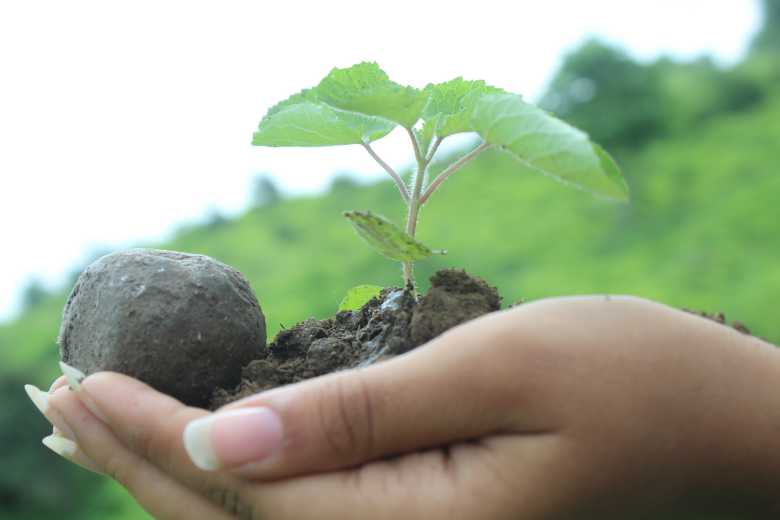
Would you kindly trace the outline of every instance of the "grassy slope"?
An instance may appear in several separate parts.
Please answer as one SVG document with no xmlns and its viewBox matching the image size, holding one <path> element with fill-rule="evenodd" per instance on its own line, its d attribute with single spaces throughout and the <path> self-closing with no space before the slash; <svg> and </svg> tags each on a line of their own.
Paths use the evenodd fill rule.
<svg viewBox="0 0 780 520">
<path fill-rule="evenodd" d="M 507 303 L 516 299 L 591 292 L 632 293 L 676 305 L 723 312 L 742 320 L 760 335 L 776 343 L 780 342 L 780 325 L 775 302 L 780 291 L 780 222 L 777 207 L 780 197 L 780 102 L 779 98 L 754 112 L 724 117 L 675 142 L 658 142 L 623 163 L 635 189 L 635 202 L 630 208 L 603 203 L 525 171 L 499 152 L 484 157 L 453 177 L 432 199 L 432 205 L 423 212 L 418 236 L 431 246 L 447 248 L 451 254 L 418 265 L 418 278 L 422 283 L 437 267 L 461 266 L 499 286 Z M 401 278 L 398 265 L 376 256 L 359 241 L 339 212 L 348 209 L 372 209 L 400 222 L 402 213 L 395 189 L 389 182 L 368 187 L 343 188 L 324 197 L 287 200 L 270 207 L 259 208 L 218 227 L 188 229 L 160 247 L 207 254 L 241 269 L 249 278 L 264 308 L 271 333 L 311 315 L 322 317 L 332 314 L 346 289 L 358 283 L 395 284 Z M 0 371 L 21 373 L 30 381 L 46 385 L 55 374 L 56 347 L 54 343 L 65 292 L 43 303 L 0 331 Z M 109 484 L 103 507 L 116 508 L 129 518 L 138 512 Z"/>
</svg>

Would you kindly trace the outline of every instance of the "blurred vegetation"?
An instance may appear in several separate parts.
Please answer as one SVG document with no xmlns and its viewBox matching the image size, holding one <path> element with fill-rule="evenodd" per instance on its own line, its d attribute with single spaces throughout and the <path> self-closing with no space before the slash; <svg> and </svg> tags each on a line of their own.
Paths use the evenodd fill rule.
<svg viewBox="0 0 780 520">
<path fill-rule="evenodd" d="M 725 70 L 705 57 L 688 64 L 666 59 L 641 65 L 619 49 L 591 40 L 567 56 L 541 103 L 594 136 L 617 155 L 633 188 L 633 204 L 623 207 L 601 202 L 527 171 L 501 152 L 484 155 L 444 185 L 424 212 L 418 235 L 431 246 L 447 248 L 451 254 L 418 264 L 417 275 L 424 288 L 427 275 L 444 266 L 461 266 L 499 286 L 506 302 L 575 293 L 631 293 L 686 308 L 725 312 L 729 318 L 741 320 L 763 338 L 780 344 L 780 321 L 776 312 L 780 282 L 780 1 L 766 1 L 767 25 L 757 36 L 745 61 Z M 203 225 L 183 227 L 169 243 L 144 245 L 206 254 L 239 268 L 250 279 L 266 314 L 271 334 L 308 316 L 331 316 L 348 287 L 361 283 L 397 285 L 401 275 L 396 263 L 378 257 L 359 241 L 341 215 L 341 210 L 370 208 L 400 222 L 403 216 L 395 187 L 388 182 L 365 186 L 349 175 L 339 175 L 324 197 L 285 199 L 266 177 L 258 177 L 250 197 L 252 204 L 245 214 L 231 220 L 214 211 Z M 0 449 L 6 469 L 0 476 L 0 518 L 118 519 L 147 518 L 115 484 L 71 466 L 45 450 L 38 441 L 49 429 L 23 394 L 23 382 L 46 387 L 57 374 L 55 337 L 69 287 L 52 294 L 33 281 L 25 293 L 25 312 L 17 321 L 0 327 L 0 385 L 4 401 L 0 411 Z"/>
</svg>

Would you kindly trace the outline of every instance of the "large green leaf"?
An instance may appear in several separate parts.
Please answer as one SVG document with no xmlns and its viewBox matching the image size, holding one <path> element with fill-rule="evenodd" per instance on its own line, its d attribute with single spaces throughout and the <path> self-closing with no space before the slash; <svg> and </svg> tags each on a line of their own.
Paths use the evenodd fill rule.
<svg viewBox="0 0 780 520">
<path fill-rule="evenodd" d="M 279 103 L 270 109 L 259 125 L 258 130 L 254 133 L 252 144 L 259 146 L 324 146 L 354 144 L 373 141 L 385 136 L 395 127 L 394 123 L 384 119 L 339 110 L 321 102 L 313 90 L 305 90 Z"/>
<path fill-rule="evenodd" d="M 342 300 L 338 308 L 338 312 L 357 310 L 361 308 L 374 297 L 379 296 L 383 288 L 379 286 L 371 285 L 359 285 L 350 289 Z"/>
<path fill-rule="evenodd" d="M 437 84 L 429 84 L 423 91 L 429 95 L 428 102 L 423 112 L 423 117 L 427 122 L 434 122 L 436 135 L 443 138 L 452 134 L 475 131 L 472 122 L 472 114 L 477 102 L 485 95 L 503 93 L 502 89 L 490 86 L 483 81 L 469 81 L 459 77 L 446 82 Z"/>
<path fill-rule="evenodd" d="M 375 63 L 364 62 L 345 69 L 334 68 L 320 83 L 316 88 L 317 95 L 322 101 L 339 109 L 387 119 L 395 122 L 407 128 L 412 128 L 419 119 L 428 96 L 419 89 L 398 84 L 390 80 L 386 73 Z"/>
<path fill-rule="evenodd" d="M 368 212 L 350 211 L 343 214 L 348 218 L 360 236 L 368 243 L 383 255 L 394 260 L 405 262 L 420 260 L 435 254 L 444 254 L 444 251 L 432 250 L 423 244 L 417 241 L 394 224 L 383 217 Z"/>
<path fill-rule="evenodd" d="M 499 146 L 523 163 L 534 169 L 570 185 L 607 197 L 624 201 L 628 199 L 628 188 L 616 164 L 608 154 L 588 138 L 587 134 L 569 125 L 534 106 L 526 103 L 518 96 L 511 94 L 495 94 L 482 97 L 476 104 L 472 117 L 474 128 L 487 143 Z"/>
</svg>

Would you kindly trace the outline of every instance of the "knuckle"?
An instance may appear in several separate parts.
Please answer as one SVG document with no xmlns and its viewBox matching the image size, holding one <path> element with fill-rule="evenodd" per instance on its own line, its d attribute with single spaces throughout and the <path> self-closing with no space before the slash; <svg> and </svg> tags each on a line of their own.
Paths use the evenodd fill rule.
<svg viewBox="0 0 780 520">
<path fill-rule="evenodd" d="M 360 371 L 356 370 L 340 374 L 332 379 L 325 391 L 319 393 L 317 411 L 319 427 L 330 452 L 339 461 L 350 461 L 363 460 L 372 454 L 375 446 L 375 411 L 376 401 Z"/>
</svg>

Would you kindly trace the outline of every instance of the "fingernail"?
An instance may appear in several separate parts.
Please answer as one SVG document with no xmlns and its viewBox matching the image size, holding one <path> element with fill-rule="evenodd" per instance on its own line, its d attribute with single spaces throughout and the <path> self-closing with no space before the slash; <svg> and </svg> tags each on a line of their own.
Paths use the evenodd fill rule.
<svg viewBox="0 0 780 520">
<path fill-rule="evenodd" d="M 85 374 L 79 370 L 61 361 L 60 360 L 59 365 L 63 374 L 67 379 L 69 387 L 74 391 L 77 391 L 81 390 L 81 381 L 85 378 Z"/>
<path fill-rule="evenodd" d="M 107 419 L 96 404 L 90 395 L 85 392 L 81 384 L 81 383 L 86 377 L 84 373 L 77 369 L 61 361 L 60 360 L 59 365 L 63 374 L 66 378 L 70 389 L 76 392 L 83 404 L 96 416 L 104 422 L 108 423 Z"/>
<path fill-rule="evenodd" d="M 73 457 L 77 449 L 76 443 L 57 434 L 52 434 L 42 439 L 42 442 L 45 446 L 64 458 L 69 459 Z"/>
<path fill-rule="evenodd" d="M 49 406 L 48 394 L 43 392 L 38 388 L 34 385 L 26 384 L 24 387 L 27 394 L 33 403 L 41 413 L 45 416 L 48 410 Z"/>
<path fill-rule="evenodd" d="M 53 434 L 64 434 L 65 437 L 73 437 L 73 433 L 67 425 L 61 414 L 54 408 L 50 404 L 50 399 L 51 393 L 44 392 L 35 386 L 29 384 L 24 386 L 26 392 L 36 407 L 53 426 L 52 431 Z M 60 424 L 62 429 L 58 428 L 55 424 Z"/>
<path fill-rule="evenodd" d="M 211 471 L 223 468 L 237 467 L 242 465 L 267 459 L 281 447 L 283 440 L 283 429 L 281 419 L 274 411 L 266 407 L 236 409 L 212 414 L 193 421 L 185 428 L 183 438 L 185 447 L 193 463 L 200 469 Z"/>
<path fill-rule="evenodd" d="M 42 439 L 42 443 L 57 454 L 69 461 L 81 467 L 97 474 L 103 475 L 105 474 L 99 466 L 82 452 L 80 452 L 77 457 L 78 446 L 75 442 L 67 438 L 56 432 L 55 426 L 55 433 Z"/>
</svg>

